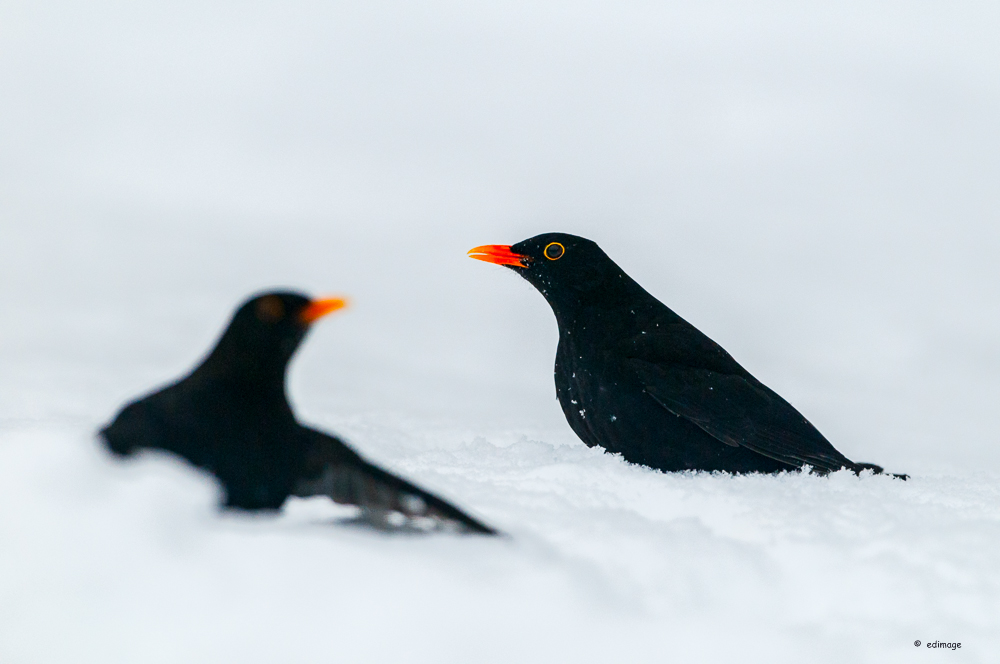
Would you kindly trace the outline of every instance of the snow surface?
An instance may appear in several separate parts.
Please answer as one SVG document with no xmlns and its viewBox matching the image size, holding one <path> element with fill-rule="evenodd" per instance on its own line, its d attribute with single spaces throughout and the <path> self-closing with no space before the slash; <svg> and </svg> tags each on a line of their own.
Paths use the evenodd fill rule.
<svg viewBox="0 0 1000 664">
<path fill-rule="evenodd" d="M 1000 45 L 995 4 L 730 2 L 451 3 L 21 2 L 6 0 L 0 12 L 0 662 L 648 662 L 675 661 L 834 662 L 997 661 L 1000 650 L 1000 286 Z M 476 244 L 511 242 L 554 229 L 594 238 L 640 283 L 727 348 L 744 366 L 796 405 L 849 457 L 911 474 L 910 482 L 854 475 L 751 477 L 660 474 L 581 445 L 564 422 L 551 385 L 556 325 L 542 297 L 513 274 L 464 256 Z M 210 347 L 238 300 L 271 285 L 351 295 L 355 306 L 318 324 L 291 367 L 291 395 L 301 419 L 344 435 L 369 457 L 454 500 L 509 534 L 508 538 L 390 535 L 355 524 L 352 511 L 317 499 L 291 502 L 278 519 L 219 514 L 213 482 L 171 458 L 152 454 L 125 464 L 106 457 L 92 436 L 124 401 L 183 373 Z M 916 640 L 962 642 L 958 652 L 913 647 Z"/>
</svg>

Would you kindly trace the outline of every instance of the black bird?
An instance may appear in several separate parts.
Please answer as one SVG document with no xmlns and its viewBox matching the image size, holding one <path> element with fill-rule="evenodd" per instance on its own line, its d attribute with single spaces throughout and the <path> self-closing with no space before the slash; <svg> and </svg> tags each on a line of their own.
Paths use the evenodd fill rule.
<svg viewBox="0 0 1000 664">
<path fill-rule="evenodd" d="M 639 286 L 592 241 L 568 234 L 548 233 L 512 245 L 486 245 L 469 250 L 470 257 L 506 266 L 518 273 L 539 290 L 555 312 L 560 335 L 555 364 L 556 394 L 569 424 L 585 444 L 620 453 L 626 460 L 666 471 L 692 470 L 771 473 L 807 466 L 822 475 L 845 467 L 856 472 L 866 469 L 881 473 L 880 466 L 853 462 L 837 451 L 803 415 L 738 364 L 726 351 Z"/>
<path fill-rule="evenodd" d="M 270 292 L 253 297 L 239 307 L 214 349 L 191 373 L 179 381 L 125 406 L 110 425 L 99 432 L 112 452 L 123 457 L 143 448 L 167 450 L 214 474 L 223 487 L 225 507 L 249 510 L 278 510 L 289 496 L 327 495 L 336 502 L 360 506 L 367 518 L 388 525 L 392 513 L 402 514 L 413 525 L 453 524 L 477 533 L 496 534 L 495 530 L 445 501 L 372 464 L 339 439 L 296 422 L 284 389 L 287 365 L 314 321 L 346 304 L 341 298 L 313 300 L 295 292 Z"/>
</svg>

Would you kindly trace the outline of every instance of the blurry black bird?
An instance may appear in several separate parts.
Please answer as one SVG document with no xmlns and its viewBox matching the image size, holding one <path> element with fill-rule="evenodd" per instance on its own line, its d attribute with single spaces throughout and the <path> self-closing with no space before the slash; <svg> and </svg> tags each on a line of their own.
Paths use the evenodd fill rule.
<svg viewBox="0 0 1000 664">
<path fill-rule="evenodd" d="M 751 375 L 722 348 L 643 289 L 589 239 L 551 232 L 512 245 L 486 245 L 469 250 L 470 257 L 510 267 L 537 288 L 548 301 L 557 319 L 560 337 L 554 366 L 557 397 L 570 426 L 588 446 L 600 446 L 632 462 L 667 471 L 693 470 L 770 473 L 806 466 L 821 474 L 845 468 L 858 472 L 868 469 L 881 474 L 879 466 L 852 462 L 833 447 L 812 424 L 791 405 Z"/>
<path fill-rule="evenodd" d="M 277 510 L 289 496 L 326 495 L 339 503 L 361 506 L 367 518 L 385 523 L 392 512 L 406 516 L 408 523 L 455 525 L 479 533 L 492 534 L 496 531 L 443 500 L 374 465 L 337 438 L 298 423 L 285 394 L 286 368 L 313 321 L 344 306 L 345 301 L 338 298 L 313 300 L 293 292 L 270 292 L 251 298 L 238 309 L 217 344 L 205 360 L 183 379 L 124 407 L 111 424 L 100 432 L 108 447 L 118 455 L 128 455 L 141 448 L 167 450 L 214 474 L 224 489 L 226 507 L 250 510 Z"/>
</svg>

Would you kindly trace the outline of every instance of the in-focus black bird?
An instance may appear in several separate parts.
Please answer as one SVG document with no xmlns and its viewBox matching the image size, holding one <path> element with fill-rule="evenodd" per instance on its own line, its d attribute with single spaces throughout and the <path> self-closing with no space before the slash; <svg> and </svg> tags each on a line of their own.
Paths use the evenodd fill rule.
<svg viewBox="0 0 1000 664">
<path fill-rule="evenodd" d="M 251 298 L 239 307 L 214 349 L 190 374 L 175 383 L 125 406 L 110 425 L 99 432 L 112 452 L 124 456 L 142 448 L 167 450 L 214 474 L 223 487 L 225 507 L 249 510 L 278 510 L 289 496 L 327 495 L 336 502 L 360 506 L 368 518 L 388 524 L 391 513 L 399 513 L 415 524 L 452 524 L 478 533 L 493 534 L 497 532 L 449 503 L 372 464 L 339 439 L 298 423 L 285 396 L 286 368 L 313 321 L 344 306 L 343 298 L 312 300 L 295 292 L 269 292 Z"/>
<path fill-rule="evenodd" d="M 548 233 L 511 245 L 486 245 L 469 250 L 470 257 L 510 267 L 541 291 L 556 315 L 560 336 L 555 365 L 556 394 L 569 424 L 585 444 L 620 453 L 626 460 L 666 471 L 693 470 L 770 473 L 807 466 L 822 474 L 841 469 L 883 471 L 876 465 L 853 462 L 836 450 L 795 408 L 747 372 L 726 351 L 639 286 L 592 241 L 568 234 Z"/>
</svg>

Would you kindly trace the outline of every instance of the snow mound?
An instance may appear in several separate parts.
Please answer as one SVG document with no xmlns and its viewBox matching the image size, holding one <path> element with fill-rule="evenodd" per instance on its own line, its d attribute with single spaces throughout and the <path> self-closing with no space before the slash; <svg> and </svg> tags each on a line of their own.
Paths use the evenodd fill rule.
<svg viewBox="0 0 1000 664">
<path fill-rule="evenodd" d="M 961 641 L 964 661 L 985 661 L 999 644 L 996 627 L 1000 606 L 1000 493 L 996 475 L 914 477 L 909 481 L 841 472 L 822 478 L 794 472 L 773 477 L 658 473 L 579 444 L 551 444 L 505 433 L 462 440 L 460 431 L 424 429 L 424 434 L 440 442 L 388 465 L 468 507 L 510 535 L 499 539 L 448 534 L 385 534 L 352 521 L 353 511 L 322 499 L 292 500 L 278 517 L 219 514 L 212 479 L 167 455 L 149 454 L 124 462 L 110 458 L 84 429 L 21 424 L 0 435 L 0 570 L 0 653 L 5 661 L 195 662 L 344 661 L 508 662 L 713 660 L 722 657 L 751 661 L 912 662 L 915 639 Z"/>
</svg>

